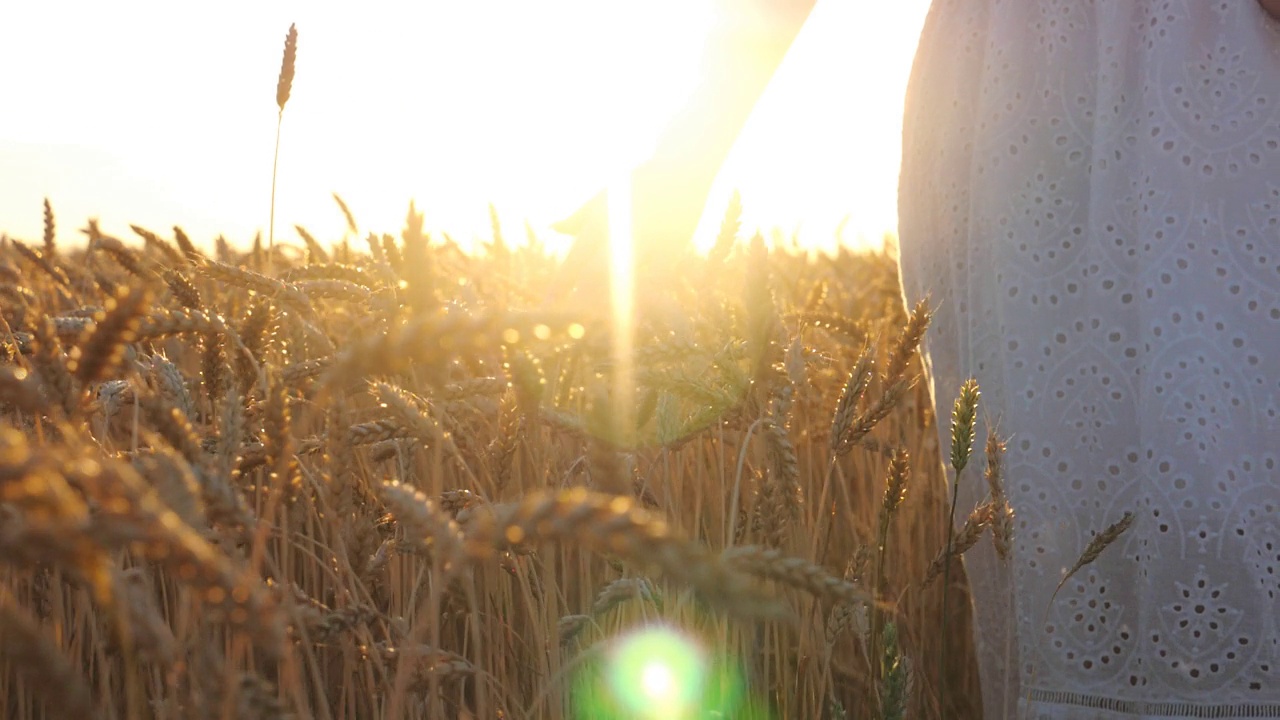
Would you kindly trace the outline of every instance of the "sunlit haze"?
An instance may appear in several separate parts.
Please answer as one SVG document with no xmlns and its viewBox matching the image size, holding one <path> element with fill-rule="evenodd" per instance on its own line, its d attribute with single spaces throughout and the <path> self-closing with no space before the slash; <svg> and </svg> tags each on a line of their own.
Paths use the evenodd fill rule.
<svg viewBox="0 0 1280 720">
<path fill-rule="evenodd" d="M 448 231 L 462 243 L 489 236 L 488 203 L 493 202 L 515 238 L 525 220 L 542 236 L 555 241 L 550 226 L 651 151 L 662 125 L 689 92 L 711 14 L 705 0 L 602 2 L 598 0 L 426 0 L 420 3 L 236 2 L 206 3 L 138 2 L 95 3 L 54 1 L 0 4 L 0 99 L 5 109 L 0 128 L 0 231 L 31 240 L 41 235 L 41 200 L 49 196 L 58 217 L 60 239 L 72 242 L 89 217 L 98 217 L 105 231 L 127 237 L 130 222 L 164 232 L 176 223 L 205 243 L 220 233 L 242 248 L 267 226 L 276 117 L 275 89 L 285 31 L 295 21 L 299 32 L 297 75 L 283 121 L 276 213 L 277 237 L 291 237 L 296 223 L 323 239 L 340 239 L 345 224 L 330 194 L 344 197 L 364 231 L 398 232 L 411 197 L 426 213 L 428 229 Z M 876 242 L 894 228 L 902 94 L 927 0 L 821 0 L 742 135 L 711 195 L 706 218 L 717 219 L 734 187 L 742 191 L 746 226 L 779 226 L 813 247 L 830 248 L 843 217 L 846 242 Z"/>
</svg>

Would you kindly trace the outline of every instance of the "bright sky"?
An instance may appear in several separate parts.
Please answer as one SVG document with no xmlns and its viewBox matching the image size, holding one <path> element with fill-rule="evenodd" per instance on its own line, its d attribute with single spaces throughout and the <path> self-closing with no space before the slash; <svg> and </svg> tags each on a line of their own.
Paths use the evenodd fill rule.
<svg viewBox="0 0 1280 720">
<path fill-rule="evenodd" d="M 617 173 L 650 153 L 660 128 L 686 94 L 709 16 L 703 0 L 421 0 L 415 3 L 226 0 L 216 3 L 45 0 L 0 4 L 0 231 L 38 241 L 43 197 L 51 198 L 62 241 L 78 240 L 88 217 L 99 217 L 105 231 L 130 239 L 129 222 L 166 234 L 175 223 L 205 243 L 219 234 L 244 247 L 268 222 L 276 118 L 275 91 L 285 32 L 292 21 L 299 27 L 298 72 L 284 116 L 276 210 L 276 236 L 296 239 L 291 225 L 300 223 L 321 239 L 340 239 L 345 225 L 330 193 L 343 195 L 364 231 L 399 232 L 410 197 L 426 212 L 428 225 L 462 240 L 488 236 L 488 202 L 495 203 L 511 238 L 521 237 L 524 220 L 552 240 L 549 224 L 569 214 Z M 731 154 L 709 202 L 706 227 L 714 225 L 734 187 L 742 192 L 747 226 L 779 226 L 817 247 L 831 247 L 842 217 L 846 240 L 877 242 L 894 227 L 902 97 L 927 0 L 821 0 Z"/>
</svg>

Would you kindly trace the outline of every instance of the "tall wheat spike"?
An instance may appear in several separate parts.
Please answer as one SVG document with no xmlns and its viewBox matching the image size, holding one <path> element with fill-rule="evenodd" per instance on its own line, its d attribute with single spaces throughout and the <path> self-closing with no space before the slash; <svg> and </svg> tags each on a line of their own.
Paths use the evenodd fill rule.
<svg viewBox="0 0 1280 720">
<path fill-rule="evenodd" d="M 56 232 L 55 219 L 52 207 L 48 198 L 46 197 L 43 202 L 43 214 L 44 222 L 43 241 L 46 254 L 51 257 L 56 253 Z"/>
<path fill-rule="evenodd" d="M 281 68 L 278 78 L 276 97 L 278 108 L 277 128 L 273 166 L 268 251 L 272 252 L 274 248 L 274 225 L 276 182 L 277 177 L 280 134 L 284 109 L 290 97 L 296 68 L 297 36 L 296 24 L 291 24 L 285 42 Z"/>
</svg>

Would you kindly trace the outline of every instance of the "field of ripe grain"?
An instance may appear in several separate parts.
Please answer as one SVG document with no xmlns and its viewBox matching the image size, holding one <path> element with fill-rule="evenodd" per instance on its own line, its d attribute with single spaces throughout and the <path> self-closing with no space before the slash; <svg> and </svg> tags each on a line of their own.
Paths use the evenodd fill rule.
<svg viewBox="0 0 1280 720">
<path fill-rule="evenodd" d="M 847 253 L 819 260 L 737 235 L 736 217 L 727 217 L 717 247 L 644 278 L 631 362 L 618 362 L 606 310 L 587 303 L 547 303 L 558 268 L 537 243 L 513 247 L 495 219 L 492 238 L 472 253 L 424 234 L 412 209 L 401 236 L 358 236 L 354 218 L 343 239 L 283 241 L 241 252 L 222 241 L 204 252 L 179 229 L 121 240 L 88 226 L 88 249 L 63 249 L 48 205 L 43 243 L 6 238 L 0 246 L 0 711 L 5 718 L 757 718 L 976 717 L 978 698 L 962 566 L 946 562 L 948 493 L 917 350 L 928 311 L 903 309 L 891 257 Z M 633 402 L 620 404 L 616 380 L 622 363 L 634 385 Z M 970 518 L 968 536 L 998 521 L 986 505 Z M 646 312 L 645 291 L 659 286 L 667 311 Z"/>
</svg>

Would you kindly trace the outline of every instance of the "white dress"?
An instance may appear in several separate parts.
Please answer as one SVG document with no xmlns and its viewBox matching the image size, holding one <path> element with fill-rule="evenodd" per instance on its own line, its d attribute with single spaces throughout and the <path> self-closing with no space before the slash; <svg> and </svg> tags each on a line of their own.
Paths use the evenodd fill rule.
<svg viewBox="0 0 1280 720">
<path fill-rule="evenodd" d="M 973 589 L 985 711 L 987 718 L 1280 718 L 1280 27 L 1251 0 L 935 0 L 923 32 L 908 94 L 900 191 L 901 273 L 908 301 L 931 295 L 938 313 L 926 341 L 945 448 L 951 404 L 963 379 L 975 375 L 983 388 L 981 413 L 1009 435 L 1006 482 L 1015 513 L 1016 549 L 1006 565 L 985 539 L 967 559 Z M 1046 614 L 1050 593 L 1092 537 L 1131 509 L 1137 518 L 1129 533 L 1065 585 Z M 961 479 L 959 516 L 986 496 L 979 454 Z"/>
</svg>

